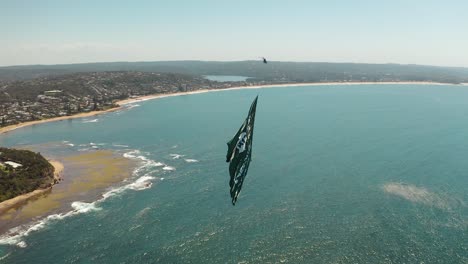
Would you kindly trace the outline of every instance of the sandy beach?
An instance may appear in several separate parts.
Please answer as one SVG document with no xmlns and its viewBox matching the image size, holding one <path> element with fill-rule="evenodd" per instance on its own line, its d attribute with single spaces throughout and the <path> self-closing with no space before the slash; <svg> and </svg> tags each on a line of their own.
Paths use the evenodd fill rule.
<svg viewBox="0 0 468 264">
<path fill-rule="evenodd" d="M 106 110 L 87 112 L 69 116 L 64 116 L 41 120 L 26 122 L 14 125 L 7 126 L 0 129 L 0 134 L 5 133 L 20 128 L 28 126 L 50 122 L 62 121 L 64 120 L 80 118 L 93 116 L 109 112 L 120 110 L 122 106 L 133 103 L 150 100 L 169 97 L 204 93 L 211 92 L 216 92 L 229 90 L 252 89 L 283 87 L 319 86 L 348 85 L 373 85 L 377 84 L 384 85 L 401 84 L 424 85 L 445 85 L 468 86 L 468 83 L 453 84 L 430 82 L 328 82 L 324 83 L 294 83 L 278 84 L 262 85 L 242 86 L 219 89 L 202 89 L 194 91 L 165 94 L 156 94 L 121 100 L 115 103 L 120 106 Z"/>
<path fill-rule="evenodd" d="M 71 119 L 88 117 L 98 115 L 104 113 L 115 111 L 120 109 L 119 107 L 115 107 L 107 110 L 99 111 L 95 111 L 83 113 L 75 114 L 77 115 L 56 117 L 48 119 L 32 121 L 21 123 L 0 128 L 0 134 L 1 134 L 20 128 L 33 125 L 51 122 L 61 121 Z"/>
<path fill-rule="evenodd" d="M 118 101 L 116 103 L 121 106 L 128 104 L 149 100 L 183 95 L 197 94 L 211 92 L 216 92 L 229 90 L 252 89 L 272 88 L 283 87 L 290 87 L 313 86 L 322 86 L 345 85 L 373 85 L 377 84 L 388 85 L 396 84 L 431 85 L 453 85 L 451 84 L 431 82 L 327 82 L 325 83 L 295 83 L 281 84 L 261 85 L 243 86 L 227 88 L 219 89 L 203 89 L 194 91 L 166 94 L 160 94 L 150 95 Z M 467 86 L 466 82 L 461 84 L 456 84 L 459 86 Z"/>
<path fill-rule="evenodd" d="M 111 151 L 107 150 L 97 150 L 97 151 L 74 154 L 70 156 L 62 157 L 63 163 L 56 161 L 48 161 L 55 166 L 55 177 L 61 180 L 65 165 L 66 167 L 66 177 L 60 183 L 46 189 L 37 190 L 0 203 L 0 235 L 11 228 L 28 223 L 32 220 L 47 216 L 51 214 L 67 212 L 71 210 L 70 205 L 75 201 L 93 201 L 101 197 L 103 191 L 117 183 L 119 183 L 130 177 L 132 172 L 136 165 L 135 162 Z"/>
<path fill-rule="evenodd" d="M 11 209 L 19 206 L 26 203 L 26 202 L 30 200 L 38 197 L 48 192 L 53 188 L 51 187 L 47 187 L 49 188 L 42 189 L 38 189 L 28 193 L 20 195 L 8 200 L 6 200 L 0 203 L 0 215 L 6 212 Z M 50 160 L 50 164 L 54 166 L 54 177 L 57 181 L 55 182 L 58 182 L 60 178 L 61 179 L 64 167 L 62 163 L 58 161 L 54 160 Z"/>
</svg>

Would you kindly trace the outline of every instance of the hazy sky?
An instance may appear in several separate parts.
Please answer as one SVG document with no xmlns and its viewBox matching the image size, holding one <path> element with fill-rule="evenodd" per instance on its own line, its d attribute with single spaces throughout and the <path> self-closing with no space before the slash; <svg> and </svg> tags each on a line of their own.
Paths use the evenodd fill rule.
<svg viewBox="0 0 468 264">
<path fill-rule="evenodd" d="M 145 1 L 61 0 L 0 0 L 0 65 L 51 64 L 109 61 L 201 60 L 247 60 L 265 56 L 270 60 L 385 63 L 421 64 L 468 67 L 468 0 L 271 0 L 260 1 L 250 0 L 149 0 Z"/>
</svg>

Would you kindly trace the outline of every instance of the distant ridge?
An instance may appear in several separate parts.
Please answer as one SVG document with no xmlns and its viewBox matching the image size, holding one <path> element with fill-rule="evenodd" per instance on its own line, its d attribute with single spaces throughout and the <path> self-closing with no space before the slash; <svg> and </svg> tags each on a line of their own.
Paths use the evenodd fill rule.
<svg viewBox="0 0 468 264">
<path fill-rule="evenodd" d="M 0 81 L 6 81 L 25 80 L 48 76 L 84 72 L 129 71 L 175 73 L 195 75 L 235 75 L 252 77 L 258 80 L 281 82 L 315 82 L 338 81 L 428 81 L 450 83 L 468 82 L 468 68 L 458 67 L 426 66 L 428 65 L 402 64 L 334 63 L 322 62 L 282 62 L 272 61 L 268 64 L 264 64 L 259 61 L 202 61 L 189 60 L 185 61 L 164 61 L 142 62 L 105 62 L 70 64 L 44 65 L 29 65 L 0 67 Z"/>
</svg>

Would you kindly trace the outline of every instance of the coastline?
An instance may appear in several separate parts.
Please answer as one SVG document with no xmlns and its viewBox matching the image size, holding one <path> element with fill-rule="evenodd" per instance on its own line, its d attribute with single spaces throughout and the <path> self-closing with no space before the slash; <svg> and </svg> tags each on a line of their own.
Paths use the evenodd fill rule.
<svg viewBox="0 0 468 264">
<path fill-rule="evenodd" d="M 37 189 L 33 191 L 28 193 L 22 194 L 13 198 L 0 202 L 0 215 L 1 215 L 9 210 L 27 202 L 29 200 L 35 198 L 44 194 L 52 190 L 53 185 L 61 181 L 62 177 L 62 174 L 64 167 L 62 163 L 58 161 L 54 160 L 50 160 L 49 162 L 54 168 L 54 183 L 49 187 L 42 189 Z"/>
<path fill-rule="evenodd" d="M 114 102 L 119 106 L 110 109 L 83 113 L 79 113 L 74 115 L 57 117 L 42 120 L 30 121 L 0 128 L 0 135 L 20 128 L 33 125 L 66 120 L 87 117 L 99 115 L 105 113 L 121 110 L 122 106 L 133 103 L 150 100 L 169 97 L 185 95 L 198 94 L 210 92 L 215 92 L 231 90 L 252 89 L 274 88 L 281 87 L 290 87 L 313 86 L 349 85 L 376 85 L 374 84 L 387 85 L 397 84 L 406 85 L 410 84 L 417 85 L 443 85 L 464 86 L 468 86 L 468 83 L 454 84 L 431 82 L 326 82 L 320 83 L 314 82 L 316 83 L 296 83 L 274 84 L 257 85 L 247 86 L 240 86 L 227 88 L 207 89 L 202 89 L 194 91 L 184 92 L 180 92 L 165 94 L 155 94 L 126 99 Z"/>
<path fill-rule="evenodd" d="M 74 115 L 68 116 L 63 116 L 46 119 L 25 122 L 0 128 L 0 134 L 6 133 L 13 130 L 24 127 L 39 124 L 51 122 L 60 121 L 71 119 L 87 117 L 99 115 L 104 113 L 116 111 L 122 109 L 119 107 L 115 107 L 106 110 L 96 111 L 87 112 L 83 113 L 79 113 Z"/>
<path fill-rule="evenodd" d="M 326 82 L 320 83 L 314 82 L 316 83 L 294 83 L 276 84 L 272 84 L 245 86 L 240 86 L 227 88 L 209 89 L 202 89 L 194 91 L 186 92 L 182 92 L 166 94 L 157 94 L 138 97 L 121 100 L 115 103 L 121 106 L 137 102 L 145 101 L 155 99 L 177 96 L 185 95 L 198 94 L 202 93 L 224 91 L 231 90 L 254 89 L 272 88 L 283 87 L 290 87 L 313 86 L 321 86 L 344 85 L 373 85 L 378 84 L 389 85 L 396 84 L 407 85 L 411 84 L 418 85 L 445 85 L 464 86 L 468 86 L 468 83 L 455 84 L 451 84 L 434 82 Z"/>
<path fill-rule="evenodd" d="M 68 156 L 61 157 L 61 162 L 49 160 L 55 169 L 55 179 L 61 179 L 64 163 L 67 168 L 67 180 L 48 188 L 38 190 L 15 197 L 2 203 L 0 214 L 0 238 L 4 243 L 6 238 L 18 235 L 14 228 L 24 225 L 29 229 L 31 223 L 35 223 L 42 228 L 42 221 L 46 221 L 48 216 L 53 215 L 72 215 L 83 211 L 90 210 L 86 206 L 105 198 L 105 195 L 111 196 L 114 189 L 108 190 L 117 183 L 124 183 L 126 179 L 131 178 L 135 169 L 139 166 L 137 161 L 123 156 L 119 153 L 115 153 L 109 150 L 97 150 L 89 152 L 82 152 Z M 142 188 L 137 185 L 144 183 L 130 183 L 131 188 Z M 125 186 L 115 188 L 130 188 Z"/>
</svg>

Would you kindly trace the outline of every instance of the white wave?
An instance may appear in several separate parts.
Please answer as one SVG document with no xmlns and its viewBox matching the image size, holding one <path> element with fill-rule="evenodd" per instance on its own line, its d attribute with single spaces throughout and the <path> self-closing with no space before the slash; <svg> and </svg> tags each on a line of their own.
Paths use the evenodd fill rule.
<svg viewBox="0 0 468 264">
<path fill-rule="evenodd" d="M 133 175 L 137 174 L 141 172 L 146 172 L 152 168 L 157 167 L 165 166 L 165 164 L 163 163 L 152 160 L 143 155 L 142 155 L 141 151 L 137 150 L 132 150 L 132 151 L 124 153 L 123 156 L 134 160 L 138 160 L 142 162 L 141 166 L 134 170 Z"/>
<path fill-rule="evenodd" d="M 72 208 L 78 213 L 88 213 L 88 212 L 101 210 L 101 208 L 97 207 L 96 206 L 94 202 L 93 203 L 89 203 L 76 201 L 71 204 Z"/>
<path fill-rule="evenodd" d="M 75 146 L 72 142 L 71 144 L 70 141 L 67 141 L 65 140 L 61 142 L 64 144 L 72 147 Z"/>
<path fill-rule="evenodd" d="M 151 180 L 154 180 L 155 178 L 151 176 L 143 176 L 135 181 L 134 183 L 128 185 L 129 187 L 129 189 L 136 190 L 142 190 L 150 188 L 152 184 Z"/>
<path fill-rule="evenodd" d="M 0 261 L 4 260 L 5 259 L 12 254 L 11 253 L 11 252 L 7 254 L 1 257 L 0 256 Z"/>
<path fill-rule="evenodd" d="M 22 248 L 26 248 L 27 246 L 26 242 L 22 241 L 21 241 L 15 245 L 19 246 L 18 247 Z"/>
<path fill-rule="evenodd" d="M 89 151 L 91 149 L 89 148 L 81 148 L 77 150 L 81 152 L 85 151 Z"/>
<path fill-rule="evenodd" d="M 83 120 L 82 123 L 94 123 L 99 121 L 99 119 L 94 119 L 90 120 Z"/>
<path fill-rule="evenodd" d="M 200 162 L 198 160 L 194 159 L 186 159 L 184 160 L 189 163 L 193 163 Z"/>
<path fill-rule="evenodd" d="M 9 231 L 0 237 L 0 244 L 7 245 L 15 245 L 21 248 L 27 247 L 26 241 L 21 240 L 32 232 L 38 231 L 44 228 L 49 224 L 54 221 L 61 220 L 65 218 L 83 213 L 87 213 L 92 211 L 96 211 L 102 209 L 95 206 L 96 202 L 88 203 L 76 201 L 71 204 L 74 210 L 70 211 L 66 213 L 56 214 L 50 215 L 42 219 L 32 223 L 33 224 L 24 225 L 10 229 Z"/>
<path fill-rule="evenodd" d="M 137 154 L 138 156 L 141 152 L 138 150 L 132 150 L 132 151 L 124 153 L 123 156 L 127 158 L 137 158 Z"/>
<path fill-rule="evenodd" d="M 157 178 L 150 175 L 155 172 L 154 168 L 157 167 L 166 166 L 164 163 L 158 162 L 150 159 L 143 155 L 140 150 L 133 150 L 123 154 L 124 157 L 131 159 L 140 161 L 142 163 L 133 171 L 132 175 L 137 176 L 143 174 L 145 174 L 138 178 L 133 182 L 128 184 L 111 190 L 104 194 L 103 195 L 104 200 L 109 197 L 113 196 L 122 192 L 129 189 L 138 191 L 150 188 L 152 185 L 152 181 Z"/>
<path fill-rule="evenodd" d="M 157 178 L 150 175 L 146 174 L 143 176 L 139 177 L 135 180 L 123 186 L 114 188 L 102 194 L 102 198 L 96 201 L 89 203 L 80 201 L 76 201 L 71 204 L 72 210 L 68 212 L 64 213 L 50 215 L 44 218 L 30 224 L 24 225 L 11 229 L 0 237 L 0 245 L 15 245 L 22 248 L 28 247 L 27 246 L 26 242 L 22 240 L 32 232 L 38 231 L 45 228 L 51 223 L 76 215 L 102 210 L 102 208 L 96 206 L 110 197 L 114 196 L 128 190 L 140 191 L 151 188 L 153 181 Z M 144 170 L 149 170 L 149 168 L 160 166 L 165 166 L 164 164 L 149 159 L 142 155 L 139 150 L 134 150 L 123 154 L 125 157 L 140 160 L 143 164 L 134 170 L 133 174 L 137 176 Z M 95 146 L 96 144 L 91 142 L 90 145 Z M 164 181 L 164 178 L 159 179 Z M 167 166 L 165 167 L 172 168 L 172 167 Z"/>
<path fill-rule="evenodd" d="M 129 146 L 128 145 L 118 144 L 113 144 L 113 146 L 117 147 L 128 148 Z"/>
<path fill-rule="evenodd" d="M 185 156 L 186 155 L 176 154 L 170 154 L 170 156 L 174 159 L 178 159 Z"/>
<path fill-rule="evenodd" d="M 136 104 L 128 104 L 126 108 L 129 109 L 136 108 L 134 107 L 139 107 L 142 105 Z"/>
<path fill-rule="evenodd" d="M 99 200 L 102 201 L 110 197 L 114 196 L 123 192 L 124 191 L 129 189 L 138 191 L 147 189 L 151 187 L 152 185 L 152 180 L 156 179 L 157 178 L 147 175 L 146 175 L 139 178 L 135 181 L 126 185 L 120 187 L 114 188 L 107 192 L 102 195 L 103 199 Z"/>
<path fill-rule="evenodd" d="M 162 170 L 169 171 L 174 171 L 175 169 L 175 168 L 171 166 L 167 166 L 167 165 L 161 169 L 164 169 Z"/>
<path fill-rule="evenodd" d="M 98 143 L 90 142 L 89 145 L 92 146 L 102 146 L 107 144 L 105 143 Z"/>
</svg>

